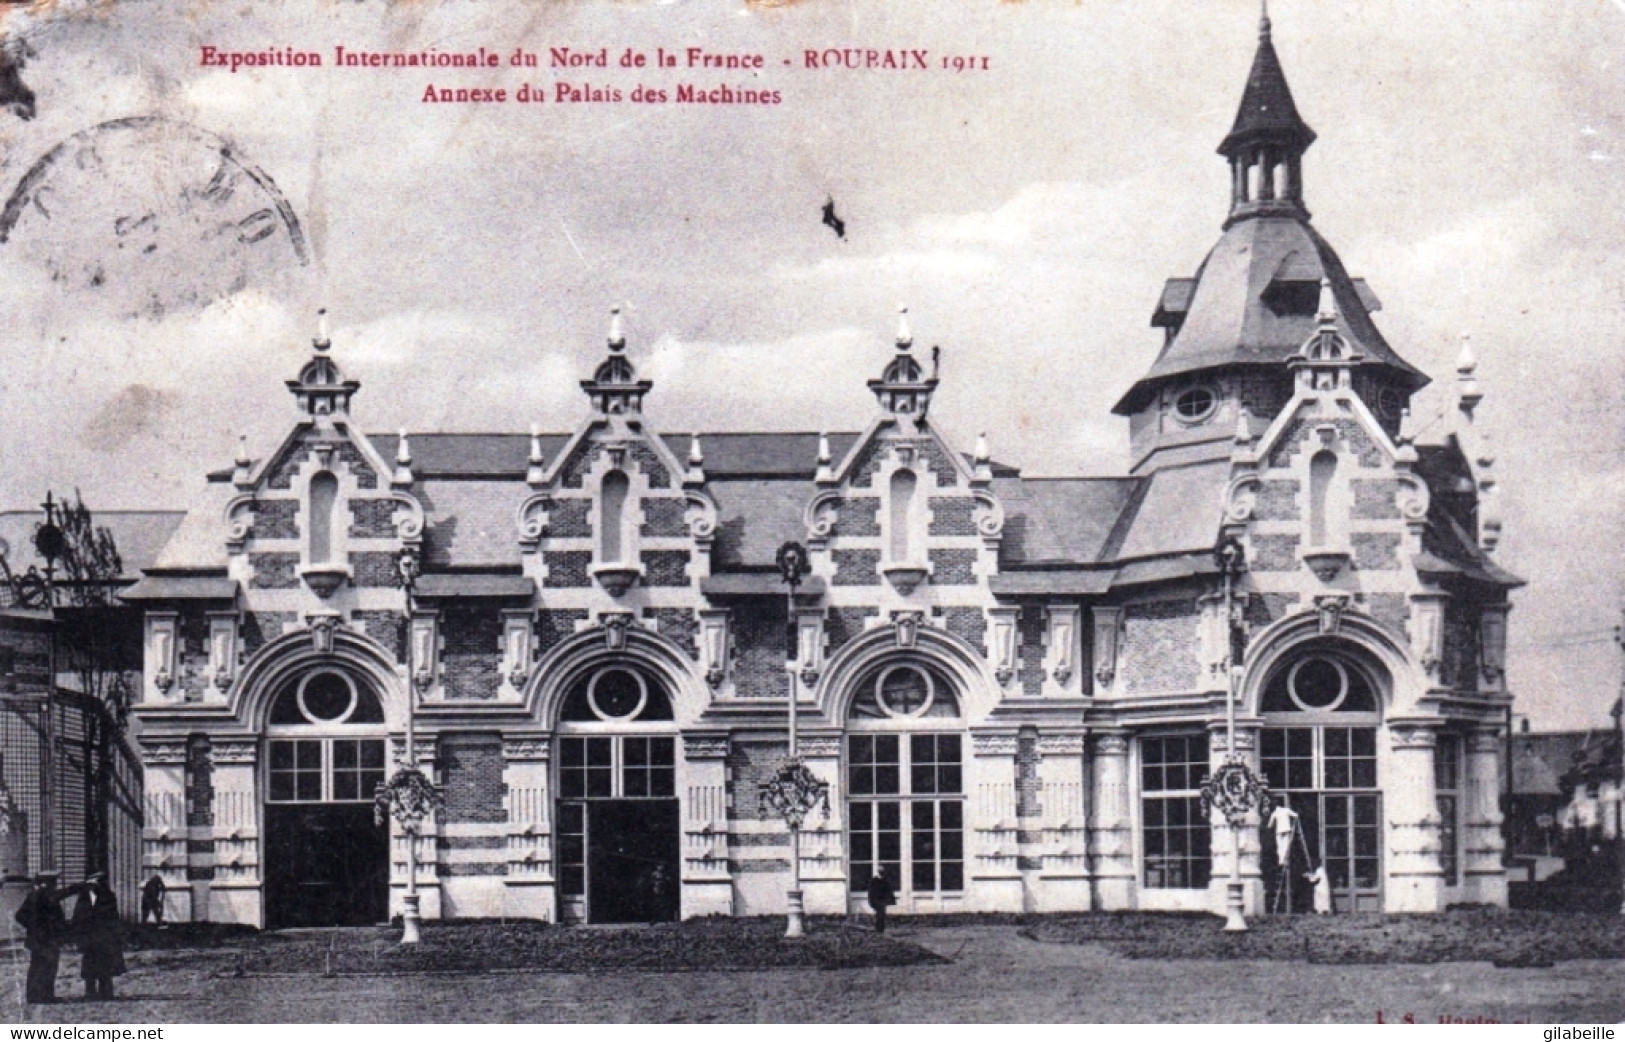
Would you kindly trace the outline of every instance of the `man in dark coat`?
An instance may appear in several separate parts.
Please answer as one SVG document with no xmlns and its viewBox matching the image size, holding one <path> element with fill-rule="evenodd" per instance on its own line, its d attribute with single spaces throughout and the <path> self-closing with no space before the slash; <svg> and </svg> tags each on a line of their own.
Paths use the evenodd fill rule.
<svg viewBox="0 0 1625 1042">
<path fill-rule="evenodd" d="M 25 946 L 30 954 L 25 996 L 29 1003 L 50 1003 L 56 1001 L 55 984 L 60 958 L 60 947 L 67 929 L 57 892 L 55 873 L 41 873 L 36 876 L 34 886 L 14 915 L 14 919 L 25 931 Z"/>
<path fill-rule="evenodd" d="M 150 915 L 160 928 L 164 923 L 164 900 L 166 885 L 163 878 L 155 871 L 142 886 L 141 895 L 141 922 L 144 926 Z"/>
<path fill-rule="evenodd" d="M 87 1000 L 111 999 L 113 995 L 113 977 L 126 971 L 122 948 L 122 922 L 118 913 L 116 897 L 110 887 L 105 873 L 98 872 L 91 875 L 81 889 L 72 918 L 72 931 L 82 954 L 81 975 L 85 982 Z"/>
<path fill-rule="evenodd" d="M 896 901 L 895 890 L 885 876 L 878 870 L 873 873 L 867 888 L 868 902 L 875 915 L 875 928 L 877 933 L 884 934 L 888 907 Z"/>
</svg>

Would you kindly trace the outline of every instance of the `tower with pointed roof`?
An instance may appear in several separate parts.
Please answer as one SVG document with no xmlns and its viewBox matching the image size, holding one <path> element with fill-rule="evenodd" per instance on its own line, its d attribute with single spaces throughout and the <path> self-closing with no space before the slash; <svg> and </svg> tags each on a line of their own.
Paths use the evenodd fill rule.
<svg viewBox="0 0 1625 1042">
<path fill-rule="evenodd" d="M 1221 236 L 1193 276 L 1168 279 L 1151 321 L 1165 333 L 1162 348 L 1149 369 L 1116 404 L 1114 411 L 1131 419 L 1131 466 L 1135 473 L 1227 454 L 1229 437 L 1241 421 L 1263 429 L 1289 398 L 1292 380 L 1286 365 L 1317 327 L 1323 282 L 1332 296 L 1338 331 L 1362 356 L 1353 380 L 1358 394 L 1393 434 L 1411 395 L 1428 379 L 1390 347 L 1370 316 L 1381 304 L 1362 279 L 1352 278 L 1331 246 L 1313 227 L 1304 200 L 1303 156 L 1317 136 L 1299 113 L 1274 45 L 1267 12 L 1260 21 L 1258 45 L 1234 123 L 1217 150 L 1230 164 L 1230 205 Z"/>
</svg>

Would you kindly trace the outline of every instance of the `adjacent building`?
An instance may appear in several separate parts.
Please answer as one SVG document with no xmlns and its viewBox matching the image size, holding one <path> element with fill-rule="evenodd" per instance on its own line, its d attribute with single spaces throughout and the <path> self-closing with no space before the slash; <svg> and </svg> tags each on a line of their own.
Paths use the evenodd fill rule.
<svg viewBox="0 0 1625 1042">
<path fill-rule="evenodd" d="M 1303 873 L 1325 865 L 1339 910 L 1433 911 L 1459 901 L 1506 903 L 1498 786 L 1509 697 L 1504 670 L 1508 593 L 1519 581 L 1497 566 L 1492 463 L 1473 441 L 1474 363 L 1460 363 L 1455 429 L 1434 445 L 1413 440 L 1407 404 L 1428 379 L 1389 345 L 1371 318 L 1379 303 L 1309 223 L 1302 157 L 1316 137 L 1297 112 L 1265 23 L 1235 125 L 1221 143 L 1232 206 L 1218 241 L 1192 277 L 1168 280 L 1152 318 L 1165 343 L 1115 408 L 1131 429 L 1131 461 L 1120 476 L 1039 478 L 944 440 L 928 417 L 939 376 L 902 325 L 890 358 L 877 358 L 872 421 L 848 433 L 668 432 L 617 320 L 576 422 L 561 433 L 370 435 L 324 332 L 289 388 L 297 413 L 281 445 L 215 473 L 127 600 L 144 611 L 145 669 L 138 713 L 146 778 L 145 864 L 168 879 L 172 916 L 269 925 L 379 921 L 401 904 L 407 840 L 374 822 L 373 789 L 406 755 L 410 699 L 417 756 L 441 785 L 447 806 L 417 844 L 425 915 L 605 922 L 784 912 L 791 844 L 759 786 L 787 756 L 787 704 L 796 703 L 799 757 L 829 786 L 828 814 L 807 819 L 798 866 L 811 913 L 859 908 L 871 872 L 890 876 L 904 912 L 1222 908 L 1233 833 L 1205 815 L 1198 790 L 1211 767 L 1233 754 L 1250 760 L 1297 815 L 1284 870 L 1271 832 L 1243 829 L 1238 856 L 1254 910 L 1304 907 Z M 791 592 L 774 563 L 788 541 L 806 545 L 811 573 Z M 1216 545 L 1242 550 L 1228 601 Z M 408 597 L 398 565 L 403 551 L 422 564 Z M 1233 751 L 1223 721 L 1232 688 L 1239 725 Z"/>
</svg>

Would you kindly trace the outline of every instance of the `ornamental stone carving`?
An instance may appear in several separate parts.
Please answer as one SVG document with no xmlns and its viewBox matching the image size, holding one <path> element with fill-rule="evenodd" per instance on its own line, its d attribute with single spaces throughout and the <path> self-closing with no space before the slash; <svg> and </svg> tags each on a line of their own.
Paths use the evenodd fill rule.
<svg viewBox="0 0 1625 1042">
<path fill-rule="evenodd" d="M 503 756 L 506 761 L 546 761 L 550 759 L 551 742 L 546 736 L 505 736 L 503 740 Z"/>
<path fill-rule="evenodd" d="M 974 754 L 980 756 L 1013 756 L 1017 753 L 1018 745 L 1017 734 L 992 734 L 982 733 L 972 735 L 972 749 Z"/>
<path fill-rule="evenodd" d="M 216 764 L 254 764 L 258 758 L 258 740 L 254 738 L 224 738 L 216 737 L 211 740 L 210 753 L 212 762 Z"/>
<path fill-rule="evenodd" d="M 143 762 L 148 765 L 184 765 L 187 760 L 187 742 L 185 738 L 166 739 L 160 738 L 144 738 L 140 740 Z"/>
<path fill-rule="evenodd" d="M 729 754 L 730 740 L 727 734 L 685 734 L 682 736 L 684 757 L 690 761 L 704 759 L 721 759 Z"/>
</svg>

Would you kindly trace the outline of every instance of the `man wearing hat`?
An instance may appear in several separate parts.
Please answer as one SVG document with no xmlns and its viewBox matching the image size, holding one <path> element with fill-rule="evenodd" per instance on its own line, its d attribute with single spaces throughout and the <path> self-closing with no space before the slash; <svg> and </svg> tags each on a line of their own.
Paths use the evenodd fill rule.
<svg viewBox="0 0 1625 1042">
<path fill-rule="evenodd" d="M 50 1003 L 56 1001 L 55 984 L 60 958 L 60 948 L 66 926 L 56 886 L 55 872 L 42 872 L 35 876 L 34 886 L 15 914 L 14 919 L 25 931 L 24 944 L 30 955 L 25 996 L 29 1003 Z"/>
<path fill-rule="evenodd" d="M 99 871 L 90 875 L 82 887 L 72 917 L 72 930 L 81 952 L 81 976 L 85 982 L 87 999 L 111 999 L 113 995 L 113 977 L 126 971 L 122 948 L 122 922 L 118 913 L 116 897 L 109 885 L 107 874 Z"/>
</svg>

